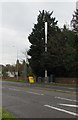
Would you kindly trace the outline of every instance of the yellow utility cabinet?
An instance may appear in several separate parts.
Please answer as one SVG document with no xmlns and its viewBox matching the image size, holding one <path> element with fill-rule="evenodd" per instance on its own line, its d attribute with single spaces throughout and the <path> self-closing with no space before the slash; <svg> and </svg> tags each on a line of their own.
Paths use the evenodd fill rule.
<svg viewBox="0 0 78 120">
<path fill-rule="evenodd" d="M 31 76 L 29 77 L 28 78 L 30 83 L 34 83 L 35 82 L 33 77 Z"/>
</svg>

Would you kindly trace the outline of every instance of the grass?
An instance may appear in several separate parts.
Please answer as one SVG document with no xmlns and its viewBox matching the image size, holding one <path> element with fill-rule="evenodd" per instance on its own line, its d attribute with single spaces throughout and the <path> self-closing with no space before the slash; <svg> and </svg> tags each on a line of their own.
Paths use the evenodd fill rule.
<svg viewBox="0 0 78 120">
<path fill-rule="evenodd" d="M 55 82 L 51 83 L 42 83 L 38 82 L 38 84 L 42 84 L 53 85 L 54 85 L 67 86 L 74 87 L 78 87 L 78 84 L 72 84 L 60 83 L 53 83 Z M 14 82 L 19 82 L 26 83 L 28 81 L 24 80 L 19 80 L 13 79 L 15 80 L 9 79 L 2 79 L 2 80 Z"/>
<path fill-rule="evenodd" d="M 4 108 L 0 108 L 0 119 L 9 119 L 14 118 L 15 120 L 16 117 L 5 109 Z"/>
<path fill-rule="evenodd" d="M 78 85 L 78 84 L 72 84 L 60 83 L 46 83 L 44 84 L 53 85 L 57 85 L 64 86 L 68 86 L 77 87 Z"/>
<path fill-rule="evenodd" d="M 2 109 L 0 107 L 0 120 L 1 120 L 2 116 Z"/>
<path fill-rule="evenodd" d="M 2 119 L 7 118 L 16 118 L 16 117 L 7 111 L 8 110 L 2 109 Z"/>
<path fill-rule="evenodd" d="M 26 83 L 26 80 L 22 80 L 10 79 L 2 79 L 3 82 L 3 80 L 6 81 L 17 82 L 21 82 Z"/>
</svg>

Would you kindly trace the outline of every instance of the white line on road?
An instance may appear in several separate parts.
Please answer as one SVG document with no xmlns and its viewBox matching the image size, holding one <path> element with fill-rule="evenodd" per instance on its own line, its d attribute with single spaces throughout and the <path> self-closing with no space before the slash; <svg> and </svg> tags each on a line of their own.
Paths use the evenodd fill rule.
<svg viewBox="0 0 78 120">
<path fill-rule="evenodd" d="M 77 88 L 69 88 L 67 89 L 72 89 L 73 90 Z"/>
<path fill-rule="evenodd" d="M 8 88 L 9 90 L 20 91 L 20 90 L 13 88 Z"/>
<path fill-rule="evenodd" d="M 74 102 L 78 102 L 77 100 L 75 100 L 64 98 L 59 97 L 55 96 L 55 98 L 63 100 L 73 101 Z"/>
<path fill-rule="evenodd" d="M 61 105 L 71 107 L 78 107 L 78 105 L 74 105 L 68 104 L 58 104 Z"/>
<path fill-rule="evenodd" d="M 27 93 L 30 93 L 38 95 L 43 95 L 45 94 L 34 93 L 36 92 L 27 91 Z"/>
<path fill-rule="evenodd" d="M 22 91 L 24 92 L 34 94 L 39 95 L 43 95 L 45 94 L 41 94 L 30 91 Z M 19 90 L 14 88 L 7 88 L 10 90 L 17 91 L 21 91 L 23 90 Z"/>
<path fill-rule="evenodd" d="M 77 114 L 73 112 L 72 112 L 62 109 L 55 107 L 49 105 L 45 105 L 43 106 L 47 107 L 60 111 L 70 114 L 76 116 L 78 116 L 78 114 Z"/>
</svg>

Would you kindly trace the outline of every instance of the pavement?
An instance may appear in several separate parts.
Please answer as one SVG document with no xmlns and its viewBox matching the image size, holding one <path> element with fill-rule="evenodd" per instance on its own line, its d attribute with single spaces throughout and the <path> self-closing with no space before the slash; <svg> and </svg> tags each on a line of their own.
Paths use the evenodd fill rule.
<svg viewBox="0 0 78 120">
<path fill-rule="evenodd" d="M 77 98 L 76 89 L 75 87 L 64 87 L 63 89 L 63 86 L 52 86 L 52 88 L 51 88 L 48 86 L 38 86 L 35 84 L 29 84 L 23 83 L 11 82 L 3 81 L 2 84 L 2 107 L 6 108 L 6 109 L 17 117 L 20 118 L 71 118 L 69 119 L 73 118 L 77 119 L 78 115 L 77 110 L 78 106 L 78 102 L 76 98 Z"/>
</svg>

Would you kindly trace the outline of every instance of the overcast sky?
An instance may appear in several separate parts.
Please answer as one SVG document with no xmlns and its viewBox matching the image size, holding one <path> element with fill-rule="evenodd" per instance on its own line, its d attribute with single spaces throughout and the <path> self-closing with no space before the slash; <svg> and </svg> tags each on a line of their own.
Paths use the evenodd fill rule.
<svg viewBox="0 0 78 120">
<path fill-rule="evenodd" d="M 2 12 L 2 15 L 0 17 L 1 22 L 0 23 L 0 29 L 1 33 L 0 40 L 0 64 L 15 64 L 16 62 L 17 56 L 20 60 L 24 59 L 24 55 L 21 53 L 26 50 L 24 49 L 29 49 L 30 44 L 28 40 L 28 36 L 31 32 L 34 25 L 37 21 L 37 17 L 39 14 L 39 10 L 42 11 L 43 9 L 49 11 L 54 11 L 53 16 L 57 18 L 55 19 L 58 20 L 58 24 L 61 28 L 64 24 L 70 24 L 71 18 L 72 20 L 72 15 L 74 12 L 76 8 L 76 1 L 72 1 L 74 2 L 6 2 L 0 3 L 0 15 Z M 2 45 L 1 43 L 2 41 Z"/>
</svg>

